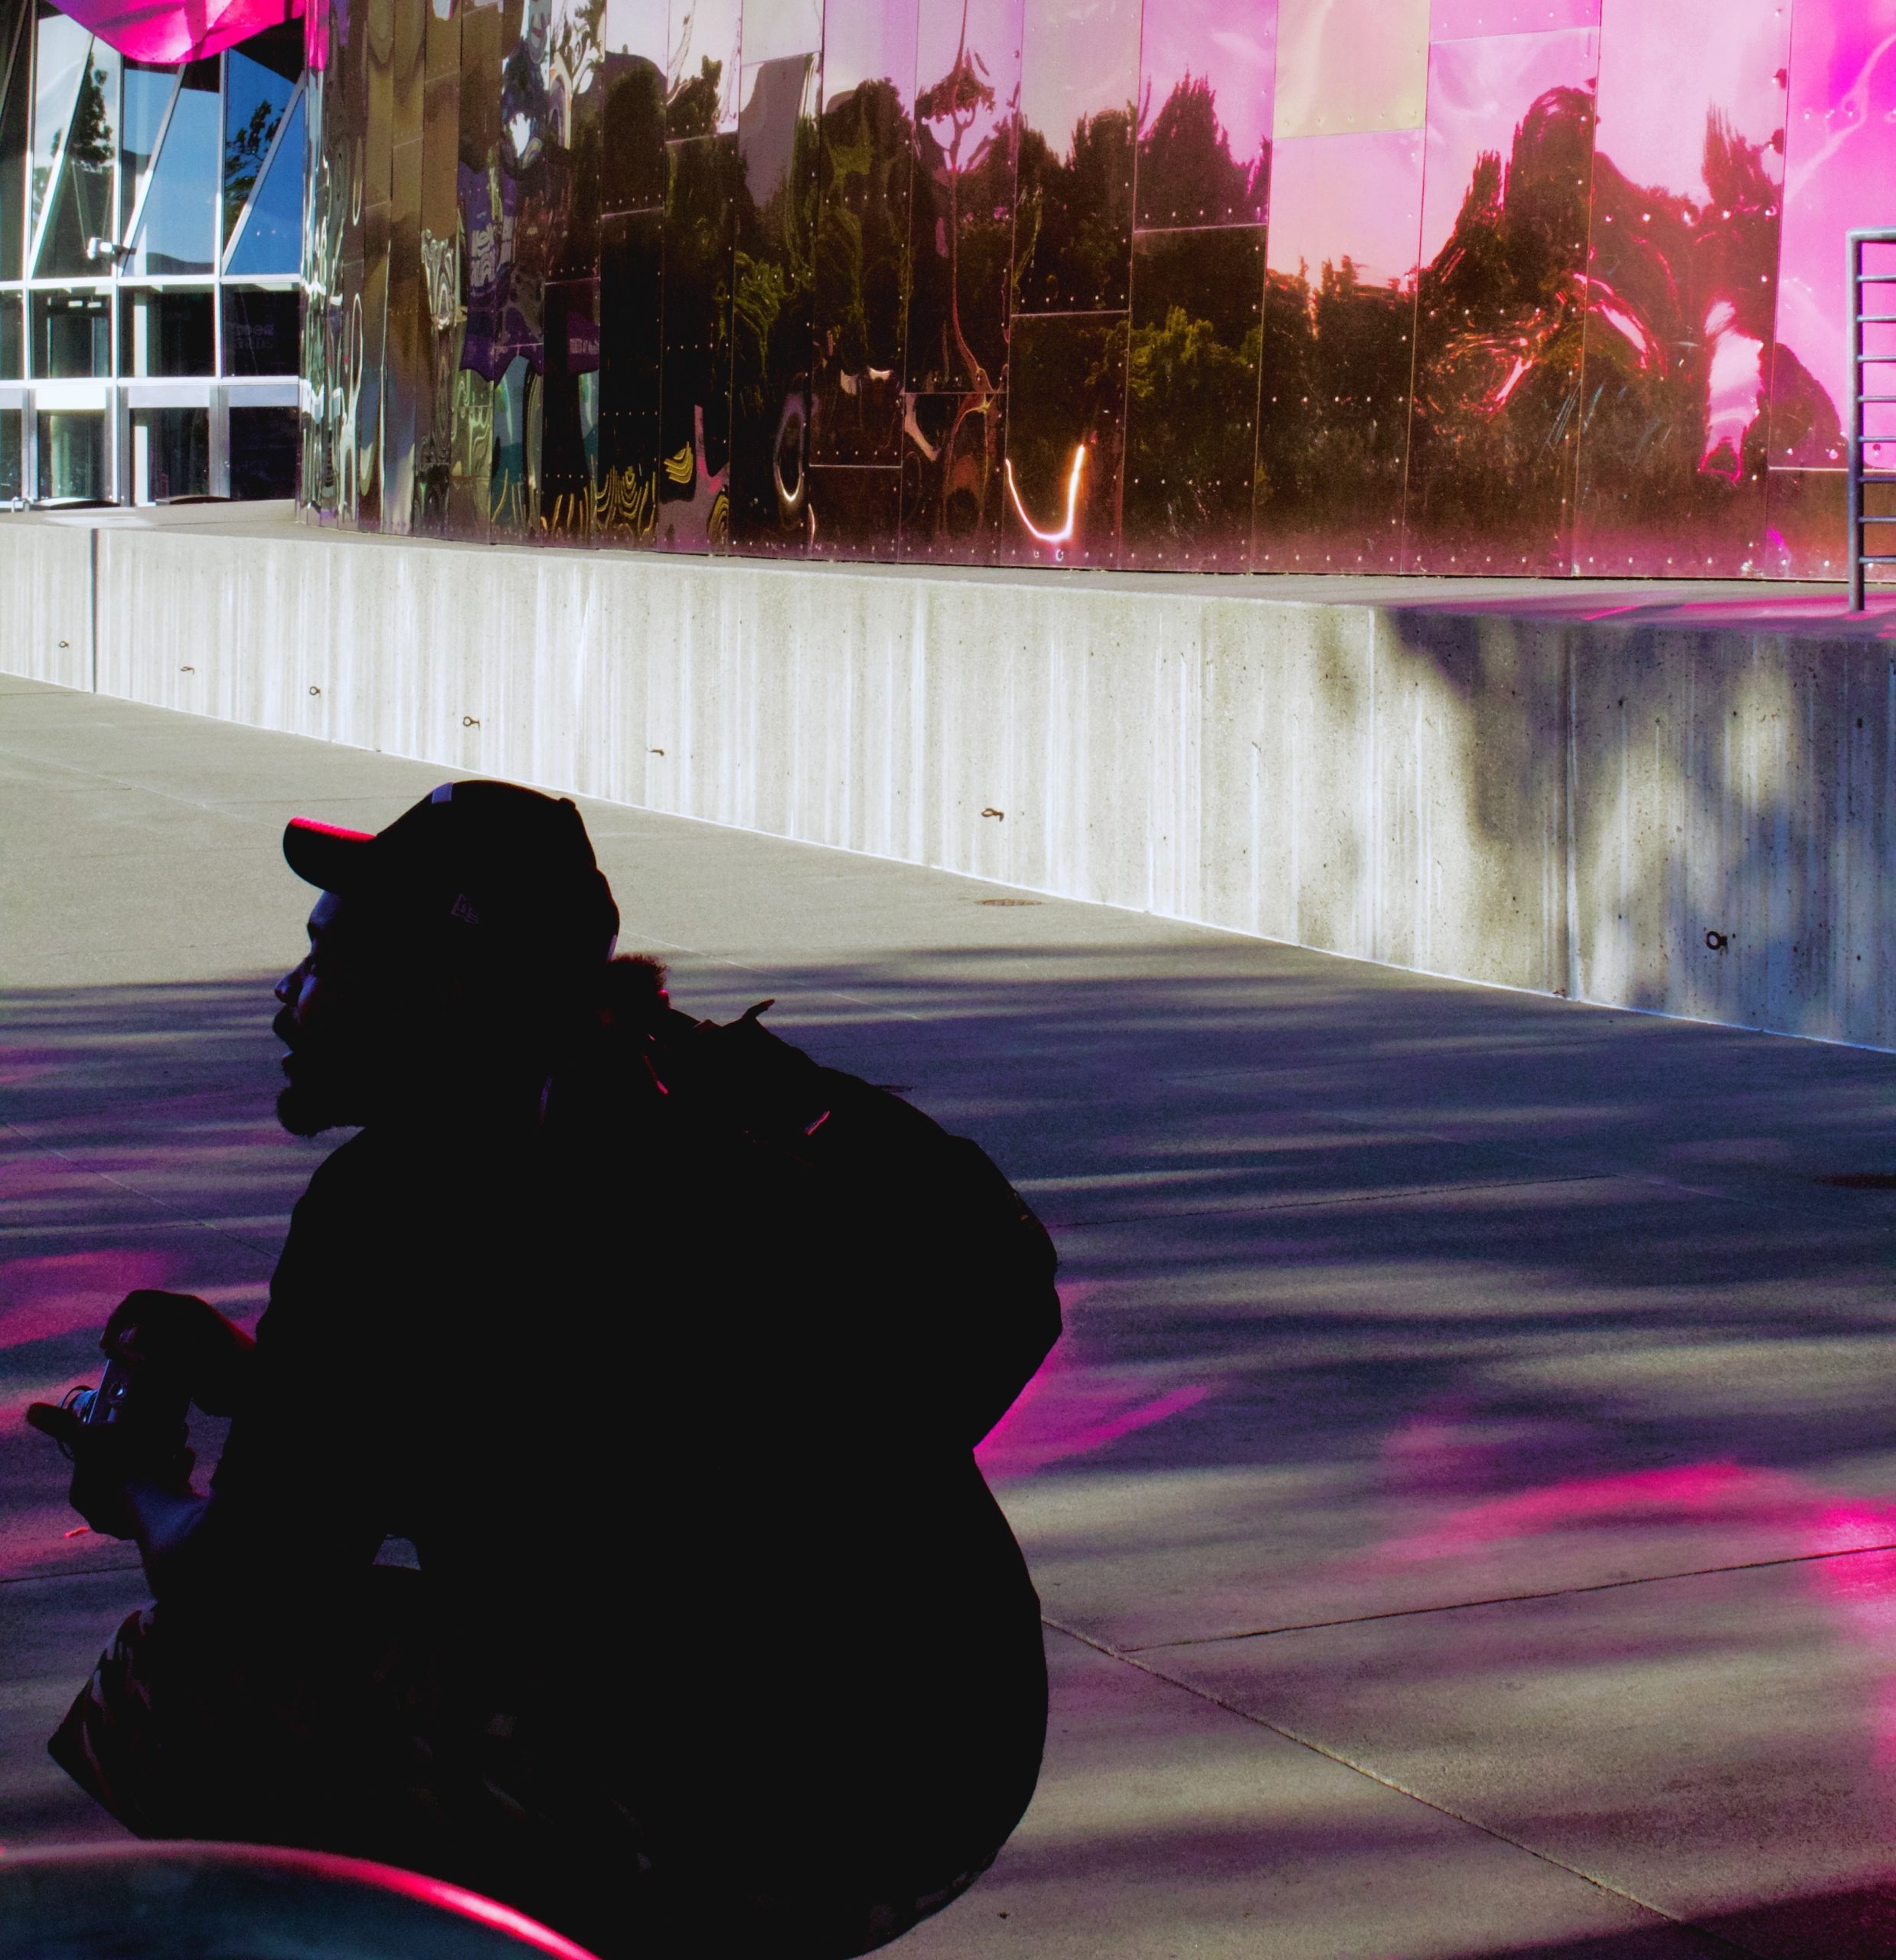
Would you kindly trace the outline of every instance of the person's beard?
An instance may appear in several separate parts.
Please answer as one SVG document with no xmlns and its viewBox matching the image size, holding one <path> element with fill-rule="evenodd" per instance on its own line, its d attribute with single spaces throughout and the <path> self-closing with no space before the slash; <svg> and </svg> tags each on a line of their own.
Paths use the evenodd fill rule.
<svg viewBox="0 0 1896 1960">
<path fill-rule="evenodd" d="M 359 1125 L 367 1119 L 370 1097 L 357 1070 L 345 1059 L 347 1050 L 338 1044 L 299 1035 L 286 1013 L 273 1022 L 273 1031 L 289 1050 L 282 1066 L 287 1081 L 276 1099 L 279 1125 L 291 1135 L 311 1138 L 330 1129 Z"/>
</svg>

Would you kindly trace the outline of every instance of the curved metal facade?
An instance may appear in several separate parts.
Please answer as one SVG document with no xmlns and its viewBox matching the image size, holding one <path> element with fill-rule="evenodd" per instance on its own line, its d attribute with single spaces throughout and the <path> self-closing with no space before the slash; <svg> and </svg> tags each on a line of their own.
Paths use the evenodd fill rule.
<svg viewBox="0 0 1896 1960">
<path fill-rule="evenodd" d="M 391 531 L 788 556 L 1223 570 L 1840 577 L 1844 564 L 1845 231 L 1896 217 L 1896 0 L 347 0 L 312 10 L 303 497 L 325 516 Z"/>
</svg>

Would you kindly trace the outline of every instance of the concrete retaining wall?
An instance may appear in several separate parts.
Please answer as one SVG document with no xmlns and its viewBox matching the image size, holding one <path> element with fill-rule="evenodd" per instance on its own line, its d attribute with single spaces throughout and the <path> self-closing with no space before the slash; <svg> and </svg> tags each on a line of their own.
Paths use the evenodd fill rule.
<svg viewBox="0 0 1896 1960">
<path fill-rule="evenodd" d="M 90 604 L 100 692 L 1473 979 L 1896 1047 L 1896 921 L 1885 892 L 1896 759 L 1896 663 L 1874 642 L 1564 623 L 1431 606 L 1279 599 L 1249 584 L 927 573 L 439 544 L 299 528 L 73 531 L 21 519 L 0 526 L 0 581 L 11 622 L 0 667 L 83 687 L 90 664 L 47 652 L 72 609 Z"/>
</svg>

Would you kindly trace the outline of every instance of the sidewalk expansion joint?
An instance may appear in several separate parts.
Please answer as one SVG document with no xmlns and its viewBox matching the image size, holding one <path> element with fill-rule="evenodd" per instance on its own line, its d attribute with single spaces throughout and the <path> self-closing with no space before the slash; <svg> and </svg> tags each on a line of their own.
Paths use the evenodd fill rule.
<svg viewBox="0 0 1896 1960">
<path fill-rule="evenodd" d="M 1520 1852 L 1659 1921 L 1687 1930 L 1719 1950 L 1759 1960 L 1754 1952 L 1685 1919 L 1621 1886 L 1541 1850 L 1502 1829 L 1430 1797 L 1379 1770 L 1316 1740 L 1250 1712 L 1209 1691 L 1170 1674 L 1140 1658 L 1141 1650 L 1118 1648 L 1042 1614 L 1043 1624 L 1109 1658 L 1116 1660 L 1251 1726 L 1261 1728 L 1431 1811 Z"/>
<path fill-rule="evenodd" d="M 1564 1598 L 1714 1576 L 1799 1566 L 1879 1553 L 1896 1552 L 1896 1543 L 1887 1543 L 1679 1570 L 1535 1591 L 1493 1596 L 1313 1621 L 1138 1644 L 1112 1650 L 1123 1655 L 1267 1638 L 1287 1633 L 1346 1627 L 1402 1618 L 1423 1616 L 1492 1606 Z"/>
</svg>

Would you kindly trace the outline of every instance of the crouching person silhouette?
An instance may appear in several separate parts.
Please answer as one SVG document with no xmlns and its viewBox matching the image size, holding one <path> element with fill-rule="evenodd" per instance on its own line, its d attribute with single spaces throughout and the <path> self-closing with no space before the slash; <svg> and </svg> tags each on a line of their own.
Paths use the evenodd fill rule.
<svg viewBox="0 0 1896 1960">
<path fill-rule="evenodd" d="M 871 1951 L 949 1901 L 990 1863 L 1032 1795 L 1044 1738 L 1046 1685 L 1036 1599 L 971 1451 L 1038 1366 L 1059 1327 L 1047 1236 L 986 1157 L 889 1093 L 813 1062 L 747 1015 L 722 1027 L 673 1011 L 654 962 L 612 956 L 618 916 L 575 806 L 501 782 L 447 784 L 372 838 L 298 819 L 284 839 L 290 867 L 318 888 L 305 959 L 279 983 L 282 1124 L 300 1135 L 359 1125 L 322 1163 L 297 1207 L 254 1343 L 199 1299 L 139 1292 L 111 1316 L 98 1396 L 31 1417 L 74 1455 L 73 1504 L 97 1529 L 138 1540 L 155 1603 L 127 1620 L 50 1745 L 67 1772 L 135 1834 L 304 1846 L 379 1859 L 498 1896 L 605 1955 L 845 1956 Z M 183 1424 L 188 1399 L 233 1421 L 207 1494 L 194 1490 Z"/>
</svg>

